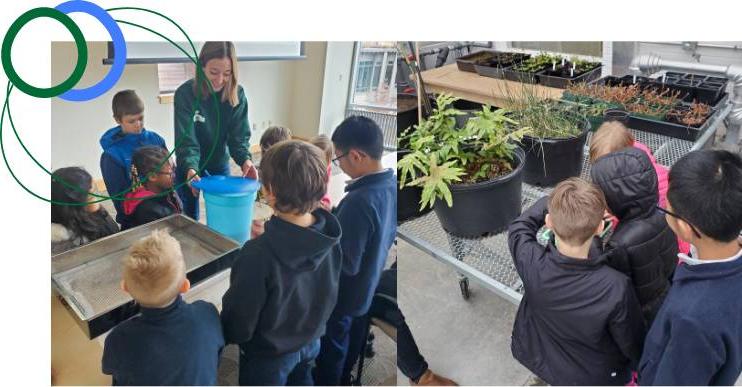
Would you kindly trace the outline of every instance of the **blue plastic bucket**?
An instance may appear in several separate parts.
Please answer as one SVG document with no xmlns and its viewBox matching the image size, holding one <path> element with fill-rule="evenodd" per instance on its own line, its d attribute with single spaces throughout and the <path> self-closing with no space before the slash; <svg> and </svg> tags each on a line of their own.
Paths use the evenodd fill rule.
<svg viewBox="0 0 742 387">
<path fill-rule="evenodd" d="M 246 242 L 250 237 L 250 231 L 253 215 L 253 209 L 260 183 L 254 179 L 231 176 L 209 176 L 191 184 L 196 188 L 202 191 L 206 204 L 207 226 L 216 231 L 240 243 Z"/>
</svg>

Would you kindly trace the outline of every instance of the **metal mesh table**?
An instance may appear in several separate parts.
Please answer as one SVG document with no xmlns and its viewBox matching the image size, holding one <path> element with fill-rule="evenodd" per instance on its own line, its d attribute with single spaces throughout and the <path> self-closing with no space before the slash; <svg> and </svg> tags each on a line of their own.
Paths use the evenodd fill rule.
<svg viewBox="0 0 742 387">
<path fill-rule="evenodd" d="M 398 237 L 443 262 L 452 266 L 460 275 L 459 285 L 464 299 L 469 298 L 469 277 L 507 300 L 517 305 L 521 301 L 523 290 L 522 283 L 514 267 L 507 245 L 507 232 L 476 238 L 462 238 L 450 235 L 443 230 L 434 212 L 399 224 L 397 233 Z M 658 163 L 669 167 L 688 152 L 704 147 L 714 135 L 719 125 L 728 111 L 728 107 L 714 116 L 708 130 L 695 143 L 643 131 L 631 130 L 637 140 L 647 145 L 652 151 Z M 548 194 L 552 188 L 541 188 L 523 184 L 522 209 L 527 208 L 540 198 Z M 583 164 L 582 177 L 589 177 L 589 166 L 586 147 L 584 151 L 585 162 Z"/>
</svg>

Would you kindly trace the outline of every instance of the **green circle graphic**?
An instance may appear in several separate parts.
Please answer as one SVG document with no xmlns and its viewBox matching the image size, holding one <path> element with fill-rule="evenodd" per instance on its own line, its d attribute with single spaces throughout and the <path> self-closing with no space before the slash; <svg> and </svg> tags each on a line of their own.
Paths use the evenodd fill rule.
<svg viewBox="0 0 742 387">
<path fill-rule="evenodd" d="M 9 79 L 18 89 L 27 94 L 39 98 L 50 98 L 61 94 L 73 88 L 82 77 L 86 68 L 87 62 L 87 47 L 85 39 L 80 29 L 69 16 L 55 9 L 46 7 L 38 7 L 30 10 L 23 14 L 13 22 L 3 40 L 1 52 L 1 59 L 3 67 Z M 39 17 L 47 17 L 58 21 L 66 27 L 73 37 L 77 48 L 77 62 L 73 71 L 67 79 L 58 85 L 48 88 L 39 88 L 31 85 L 26 82 L 17 74 L 12 63 L 11 56 L 11 50 L 13 42 L 22 28 L 29 22 Z"/>
<path fill-rule="evenodd" d="M 3 122 L 7 111 L 9 123 L 16 138 L 23 149 L 33 162 L 56 181 L 67 187 L 80 192 L 88 191 L 60 178 L 55 178 L 52 173 L 37 160 L 25 146 L 16 129 L 10 111 L 10 94 L 15 86 L 9 81 L 6 87 L 5 99 L 0 116 L 0 151 L 5 165 L 13 178 L 26 192 L 39 199 L 49 203 L 58 205 L 83 206 L 108 200 L 119 200 L 123 201 L 134 200 L 140 200 L 164 196 L 184 185 L 189 183 L 191 178 L 165 191 L 142 198 L 125 198 L 124 194 L 132 191 L 134 187 L 130 187 L 122 192 L 105 195 L 94 193 L 89 194 L 99 199 L 84 203 L 70 202 L 61 202 L 48 199 L 37 194 L 24 185 L 15 174 L 7 158 L 2 137 L 3 129 Z M 150 32 L 167 41 L 179 50 L 195 64 L 198 73 L 204 77 L 203 69 L 198 66 L 196 49 L 187 33 L 174 21 L 168 17 L 155 11 L 142 8 L 128 7 L 106 9 L 109 11 L 129 9 L 152 13 L 165 19 L 174 25 L 182 32 L 193 51 L 193 57 L 182 47 L 169 38 L 154 30 L 135 23 L 116 19 L 116 22 L 125 24 L 140 28 Z M 211 158 L 216 148 L 216 141 L 211 147 L 202 166 L 196 171 L 200 175 L 205 166 Z M 211 84 L 207 83 L 212 102 L 218 107 L 219 103 L 218 97 Z M 157 169 L 166 163 L 180 145 L 177 141 L 165 160 L 159 165 Z M 192 107 L 193 111 L 200 108 L 202 98 L 196 98 Z M 217 107 L 216 121 L 219 129 L 221 126 L 221 115 Z M 152 171 L 145 179 L 157 172 Z M 191 123 L 191 131 L 193 128 L 193 123 Z"/>
</svg>

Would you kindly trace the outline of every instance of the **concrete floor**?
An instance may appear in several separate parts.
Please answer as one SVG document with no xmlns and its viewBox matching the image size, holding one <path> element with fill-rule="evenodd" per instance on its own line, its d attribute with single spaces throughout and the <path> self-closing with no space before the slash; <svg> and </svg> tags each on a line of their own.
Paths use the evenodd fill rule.
<svg viewBox="0 0 742 387">
<path fill-rule="evenodd" d="M 397 245 L 398 257 L 398 281 L 399 303 L 417 343 L 431 370 L 452 379 L 461 385 L 523 385 L 532 374 L 512 357 L 510 350 L 510 338 L 517 307 L 475 283 L 470 282 L 471 298 L 465 301 L 460 294 L 457 274 L 453 269 L 401 240 Z M 409 385 L 409 380 L 398 372 L 398 385 Z"/>
</svg>

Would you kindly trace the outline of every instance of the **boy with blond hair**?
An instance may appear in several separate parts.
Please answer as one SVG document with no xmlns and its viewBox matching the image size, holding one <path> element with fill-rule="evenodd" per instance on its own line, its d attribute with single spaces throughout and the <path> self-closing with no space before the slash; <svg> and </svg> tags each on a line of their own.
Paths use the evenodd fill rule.
<svg viewBox="0 0 742 387">
<path fill-rule="evenodd" d="M 508 245 L 525 290 L 514 324 L 511 349 L 514 357 L 540 378 L 552 385 L 622 385 L 628 382 L 641 353 L 644 330 L 642 315 L 629 278 L 606 265 L 605 258 L 593 242 L 594 237 L 603 231 L 603 215 L 606 207 L 605 198 L 597 187 L 579 178 L 571 178 L 558 184 L 550 195 L 538 201 L 509 226 Z M 537 232 L 544 225 L 554 232 L 555 240 L 543 246 L 537 242 Z"/>
<path fill-rule="evenodd" d="M 219 359 L 224 343 L 218 311 L 214 305 L 203 301 L 197 301 L 191 304 L 184 302 L 180 294 L 189 290 L 190 284 L 185 275 L 185 264 L 179 242 L 164 230 L 157 230 L 133 245 L 123 260 L 123 276 L 121 287 L 140 305 L 140 314 L 116 326 L 106 338 L 102 362 L 103 373 L 113 376 L 113 385 L 216 385 Z"/>
</svg>

